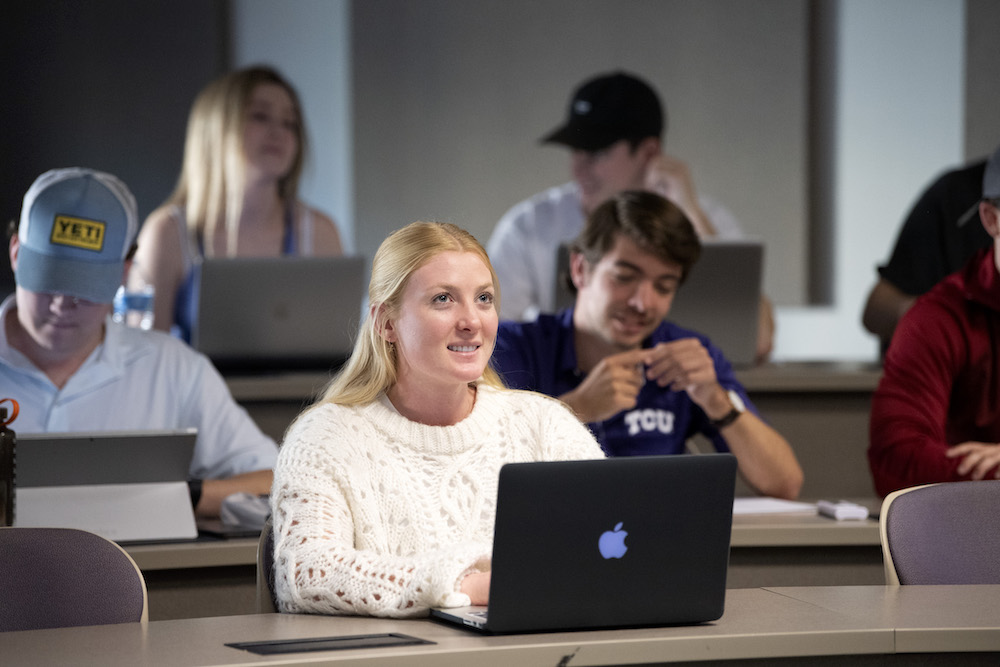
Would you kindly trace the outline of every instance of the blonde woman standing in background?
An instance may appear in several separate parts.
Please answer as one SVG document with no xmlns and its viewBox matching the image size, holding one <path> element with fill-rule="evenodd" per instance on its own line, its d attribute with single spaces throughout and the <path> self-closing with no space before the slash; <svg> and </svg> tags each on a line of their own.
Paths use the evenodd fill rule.
<svg viewBox="0 0 1000 667">
<path fill-rule="evenodd" d="M 197 266 L 202 257 L 333 256 L 343 254 L 338 228 L 331 218 L 298 200 L 298 185 L 306 153 L 307 139 L 299 99 L 293 87 L 273 68 L 256 66 L 226 74 L 208 84 L 195 99 L 188 121 L 182 171 L 176 188 L 164 204 L 149 215 L 140 232 L 131 281 L 138 278 L 155 288 L 154 328 L 171 331 L 188 341 L 196 312 Z"/>
</svg>

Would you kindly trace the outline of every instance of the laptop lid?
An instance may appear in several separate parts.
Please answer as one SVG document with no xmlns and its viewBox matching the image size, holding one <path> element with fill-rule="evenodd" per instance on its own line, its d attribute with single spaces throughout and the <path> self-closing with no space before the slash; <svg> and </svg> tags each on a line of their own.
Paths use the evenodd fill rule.
<svg viewBox="0 0 1000 667">
<path fill-rule="evenodd" d="M 198 537 L 187 479 L 197 434 L 195 429 L 174 430 L 79 433 L 19 434 L 16 451 L 15 526 L 71 527 L 88 530 L 118 542 L 187 539 Z"/>
<path fill-rule="evenodd" d="M 209 357 L 222 370 L 282 368 L 329 368 L 349 357 L 360 321 L 366 263 L 361 256 L 342 257 L 246 258 L 205 258 L 200 265 L 197 314 L 192 330 L 191 346 Z"/>
<path fill-rule="evenodd" d="M 463 610 L 433 610 L 436 617 L 497 633 L 701 623 L 719 618 L 723 614 L 728 564 L 736 467 L 732 454 L 609 458 L 605 460 L 506 464 L 500 471 L 489 603 L 485 624 L 467 619 Z"/>
<path fill-rule="evenodd" d="M 755 362 L 759 310 L 762 287 L 764 248 L 762 242 L 751 240 L 714 240 L 703 242 L 701 255 L 675 297 L 667 319 L 683 327 L 708 336 L 723 352 L 728 360 L 737 368 L 752 366 Z M 562 245 L 557 256 L 556 310 L 573 305 L 574 295 L 566 283 L 569 272 L 568 246 Z"/>
<path fill-rule="evenodd" d="M 703 243 L 701 255 L 675 297 L 667 318 L 672 322 L 708 336 L 735 367 L 749 367 L 755 363 L 764 256 L 763 242 L 747 241 L 712 241 Z"/>
</svg>

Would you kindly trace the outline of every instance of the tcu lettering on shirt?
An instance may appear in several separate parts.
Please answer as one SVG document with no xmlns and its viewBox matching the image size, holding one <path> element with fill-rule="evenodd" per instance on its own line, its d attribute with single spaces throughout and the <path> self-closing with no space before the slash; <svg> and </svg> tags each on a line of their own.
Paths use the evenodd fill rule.
<svg viewBox="0 0 1000 667">
<path fill-rule="evenodd" d="M 628 428 L 628 435 L 633 436 L 643 432 L 657 431 L 663 434 L 673 433 L 675 417 L 674 412 L 658 409 L 640 409 L 624 414 L 624 421 Z"/>
</svg>

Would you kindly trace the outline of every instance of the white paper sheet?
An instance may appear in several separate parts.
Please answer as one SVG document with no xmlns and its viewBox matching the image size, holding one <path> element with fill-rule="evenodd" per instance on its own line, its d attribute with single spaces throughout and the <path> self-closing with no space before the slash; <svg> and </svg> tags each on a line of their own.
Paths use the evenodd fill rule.
<svg viewBox="0 0 1000 667">
<path fill-rule="evenodd" d="M 817 504 L 766 497 L 739 497 L 734 500 L 733 515 L 772 514 L 817 514 Z"/>
</svg>

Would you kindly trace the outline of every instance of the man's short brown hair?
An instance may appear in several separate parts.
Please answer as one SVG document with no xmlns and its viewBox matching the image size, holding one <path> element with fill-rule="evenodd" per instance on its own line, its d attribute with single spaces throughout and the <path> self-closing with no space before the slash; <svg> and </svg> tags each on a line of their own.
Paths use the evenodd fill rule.
<svg viewBox="0 0 1000 667">
<path fill-rule="evenodd" d="M 583 230 L 571 246 L 572 251 L 582 254 L 590 266 L 596 264 L 614 245 L 619 234 L 631 240 L 640 248 L 667 262 L 678 264 L 682 269 L 682 283 L 699 257 L 701 250 L 701 244 L 693 225 L 681 209 L 672 202 L 657 194 L 645 191 L 623 191 L 602 203 L 589 215 Z"/>
</svg>

